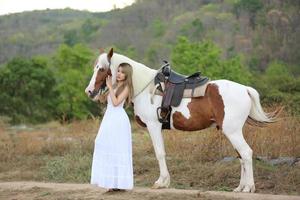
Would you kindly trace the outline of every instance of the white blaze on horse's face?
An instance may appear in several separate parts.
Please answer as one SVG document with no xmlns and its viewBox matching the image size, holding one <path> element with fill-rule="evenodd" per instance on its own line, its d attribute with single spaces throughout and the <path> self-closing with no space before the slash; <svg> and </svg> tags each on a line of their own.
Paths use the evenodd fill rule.
<svg viewBox="0 0 300 200">
<path fill-rule="evenodd" d="M 94 71 L 91 79 L 89 83 L 89 84 L 85 90 L 85 93 L 93 100 L 97 100 L 97 97 L 100 91 L 101 87 L 105 82 L 108 73 L 109 74 L 110 72 L 109 67 L 109 63 L 107 59 L 107 55 L 106 53 L 102 53 L 97 59 L 94 65 Z"/>
<path fill-rule="evenodd" d="M 90 92 L 91 92 L 93 91 L 95 87 L 94 87 L 96 79 L 97 71 L 96 69 L 98 68 L 98 58 L 95 62 L 93 70 L 94 71 L 91 79 L 89 83 L 89 84 L 85 90 L 85 92 L 89 97 Z"/>
</svg>

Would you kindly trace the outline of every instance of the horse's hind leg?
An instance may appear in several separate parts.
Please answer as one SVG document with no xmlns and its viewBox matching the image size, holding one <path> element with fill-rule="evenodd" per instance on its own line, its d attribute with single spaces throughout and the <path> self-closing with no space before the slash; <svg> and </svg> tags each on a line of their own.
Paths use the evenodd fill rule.
<svg viewBox="0 0 300 200">
<path fill-rule="evenodd" d="M 242 191 L 245 185 L 245 178 L 246 180 L 245 173 L 245 166 L 243 161 L 241 157 L 240 156 L 239 154 L 239 158 L 239 159 L 241 167 L 241 176 L 239 186 L 232 191 L 237 192 L 238 192 Z M 236 153 L 240 154 L 238 152 Z"/>
<path fill-rule="evenodd" d="M 219 93 L 222 99 L 224 106 L 224 117 L 222 121 L 222 130 L 240 156 L 241 170 L 241 176 L 240 185 L 233 191 L 240 192 L 238 191 L 247 192 L 254 192 L 255 188 L 253 175 L 252 156 L 252 150 L 249 146 L 245 140 L 243 136 L 242 129 L 250 113 L 251 107 L 251 98 L 250 98 L 246 87 L 236 83 L 229 81 L 216 81 L 215 83 L 218 85 Z"/>
<path fill-rule="evenodd" d="M 224 133 L 232 144 L 235 149 L 239 154 L 241 158 L 240 157 L 241 169 L 241 176 L 240 185 L 233 191 L 237 192 L 241 192 L 239 191 L 246 192 L 255 192 L 255 188 L 253 175 L 252 156 L 252 150 L 245 140 L 242 133 L 242 129 L 229 133 L 224 130 Z"/>
</svg>

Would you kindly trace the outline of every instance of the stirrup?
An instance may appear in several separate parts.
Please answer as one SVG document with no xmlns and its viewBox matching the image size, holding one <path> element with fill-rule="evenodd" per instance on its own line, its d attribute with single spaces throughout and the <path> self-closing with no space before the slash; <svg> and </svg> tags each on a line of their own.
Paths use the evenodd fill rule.
<svg viewBox="0 0 300 200">
<path fill-rule="evenodd" d="M 169 108 L 168 111 L 164 118 L 160 116 L 159 110 L 160 112 L 162 109 L 162 107 L 158 107 L 157 110 L 157 117 L 160 123 L 167 123 L 168 121 L 168 117 L 171 111 Z"/>
</svg>

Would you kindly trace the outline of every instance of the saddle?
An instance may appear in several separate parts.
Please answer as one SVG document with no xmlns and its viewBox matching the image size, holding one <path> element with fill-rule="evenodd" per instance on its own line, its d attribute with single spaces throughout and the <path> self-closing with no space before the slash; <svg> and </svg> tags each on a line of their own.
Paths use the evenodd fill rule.
<svg viewBox="0 0 300 200">
<path fill-rule="evenodd" d="M 194 92 L 198 87 L 206 84 L 209 80 L 209 78 L 201 76 L 201 72 L 196 72 L 188 76 L 180 74 L 172 70 L 170 64 L 166 61 L 163 62 L 166 63 L 162 67 L 160 72 L 158 72 L 154 79 L 155 85 L 158 85 L 157 89 L 161 92 L 163 96 L 161 106 L 157 108 L 157 113 L 158 119 L 161 123 L 166 124 L 164 123 L 169 123 L 170 119 L 171 107 L 178 107 L 181 102 L 182 98 L 187 97 L 194 97 Z"/>
</svg>

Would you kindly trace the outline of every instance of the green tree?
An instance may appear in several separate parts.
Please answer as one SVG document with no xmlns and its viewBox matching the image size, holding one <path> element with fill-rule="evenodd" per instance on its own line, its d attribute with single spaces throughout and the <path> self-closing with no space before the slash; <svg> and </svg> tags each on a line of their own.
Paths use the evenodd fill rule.
<svg viewBox="0 0 300 200">
<path fill-rule="evenodd" d="M 79 42 L 79 38 L 78 34 L 76 30 L 67 30 L 69 31 L 64 32 L 64 43 L 70 46 L 72 46 Z"/>
<path fill-rule="evenodd" d="M 239 13 L 243 10 L 249 13 L 250 20 L 250 24 L 253 29 L 255 28 L 255 24 L 256 16 L 257 12 L 263 8 L 263 2 L 262 4 L 261 0 L 237 0 L 234 6 L 237 16 L 239 16 Z"/>
<path fill-rule="evenodd" d="M 300 113 L 299 102 L 300 104 L 300 78 L 295 77 L 288 71 L 288 67 L 286 64 L 279 62 L 272 62 L 268 67 L 264 74 L 257 76 L 255 83 L 255 87 L 260 91 L 262 98 L 263 102 L 267 104 L 280 104 L 285 105 L 287 109 L 293 114 L 299 115 Z"/>
<path fill-rule="evenodd" d="M 92 113 L 94 108 L 92 102 L 86 95 L 84 91 L 90 79 L 92 71 L 91 61 L 93 58 L 93 53 L 85 46 L 78 44 L 73 47 L 70 47 L 66 45 L 61 45 L 54 56 L 52 66 L 56 76 L 57 82 L 58 83 L 56 88 L 59 92 L 59 101 L 57 107 L 58 116 L 64 120 L 77 119 L 81 119 Z"/>
<path fill-rule="evenodd" d="M 15 58 L 6 64 L 0 71 L 0 114 L 5 115 L 11 118 L 12 123 L 29 122 L 35 123 L 36 122 L 44 122 L 52 119 L 55 111 L 55 106 L 57 102 L 57 93 L 54 88 L 56 84 L 54 75 L 48 67 L 47 59 L 39 57 L 31 59 Z"/>
<path fill-rule="evenodd" d="M 196 42 L 195 43 L 191 42 L 185 37 L 179 37 L 177 42 L 172 51 L 171 57 L 172 63 L 172 67 L 179 72 L 187 75 L 195 72 L 196 71 L 201 71 L 204 76 L 207 76 L 212 79 L 227 79 L 241 83 L 248 84 L 251 82 L 251 75 L 249 71 L 242 64 L 240 57 L 236 56 L 232 58 L 224 61 L 221 57 L 222 50 L 210 41 Z"/>
<path fill-rule="evenodd" d="M 81 30 L 85 37 L 87 37 L 93 32 L 97 29 L 97 27 L 93 25 L 93 24 L 91 19 L 86 19 L 88 20 L 85 20 L 81 27 Z"/>
<path fill-rule="evenodd" d="M 205 29 L 203 24 L 199 18 L 197 18 L 195 19 L 189 23 L 184 24 L 181 28 L 180 31 L 181 35 L 189 36 L 189 38 L 193 38 L 198 39 L 202 37 Z"/>
<path fill-rule="evenodd" d="M 89 41 L 91 39 L 91 35 L 97 31 L 100 26 L 100 25 L 104 22 L 100 21 L 101 23 L 98 22 L 100 20 L 97 20 L 97 24 L 91 19 L 87 19 L 87 21 L 86 19 L 82 25 L 81 24 L 81 28 L 80 30 L 81 36 L 85 41 Z"/>
<path fill-rule="evenodd" d="M 156 19 L 154 20 L 153 21 L 151 26 L 151 30 L 153 33 L 154 37 L 160 37 L 164 34 L 166 29 L 166 25 L 162 22 L 164 21 L 160 19 Z"/>
</svg>

